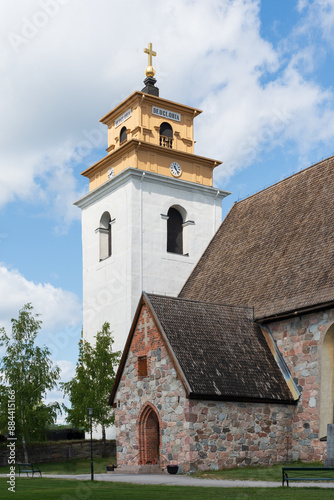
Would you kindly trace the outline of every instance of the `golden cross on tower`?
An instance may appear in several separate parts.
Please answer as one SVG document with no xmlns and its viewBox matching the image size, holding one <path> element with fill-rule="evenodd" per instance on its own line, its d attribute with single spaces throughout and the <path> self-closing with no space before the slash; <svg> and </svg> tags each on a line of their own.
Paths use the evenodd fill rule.
<svg viewBox="0 0 334 500">
<path fill-rule="evenodd" d="M 152 43 L 149 43 L 147 48 L 144 49 L 144 53 L 147 53 L 148 55 L 148 65 L 145 71 L 146 76 L 149 77 L 154 77 L 155 73 L 155 69 L 153 68 L 152 61 L 152 55 L 154 58 L 157 54 L 152 48 Z"/>
</svg>

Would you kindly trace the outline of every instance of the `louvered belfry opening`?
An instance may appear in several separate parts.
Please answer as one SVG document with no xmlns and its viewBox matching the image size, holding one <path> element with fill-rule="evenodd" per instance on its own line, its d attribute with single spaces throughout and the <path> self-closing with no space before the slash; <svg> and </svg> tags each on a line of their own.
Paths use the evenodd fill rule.
<svg viewBox="0 0 334 500">
<path fill-rule="evenodd" d="M 166 122 L 163 122 L 160 126 L 160 146 L 171 148 L 173 147 L 173 130 L 170 124 Z"/>
<path fill-rule="evenodd" d="M 125 126 L 121 129 L 120 136 L 120 143 L 121 143 L 127 140 L 127 130 Z"/>
<path fill-rule="evenodd" d="M 143 465 L 148 464 L 159 464 L 160 435 L 160 429 L 159 420 L 155 410 L 151 405 L 147 405 L 142 412 L 139 422 L 139 464 Z"/>
<path fill-rule="evenodd" d="M 183 219 L 179 211 L 172 207 L 168 211 L 167 216 L 168 214 L 167 227 L 167 252 L 179 254 L 183 254 Z"/>
</svg>

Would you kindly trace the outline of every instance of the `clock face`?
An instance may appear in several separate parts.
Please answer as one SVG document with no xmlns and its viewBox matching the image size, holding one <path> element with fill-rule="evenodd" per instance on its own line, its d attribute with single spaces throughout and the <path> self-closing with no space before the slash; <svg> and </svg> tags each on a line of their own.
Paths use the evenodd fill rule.
<svg viewBox="0 0 334 500">
<path fill-rule="evenodd" d="M 182 171 L 181 166 L 175 161 L 171 163 L 170 168 L 171 174 L 175 177 L 179 177 L 181 175 Z"/>
<path fill-rule="evenodd" d="M 108 172 L 108 179 L 111 179 L 114 175 L 114 169 L 112 168 L 110 168 Z"/>
</svg>

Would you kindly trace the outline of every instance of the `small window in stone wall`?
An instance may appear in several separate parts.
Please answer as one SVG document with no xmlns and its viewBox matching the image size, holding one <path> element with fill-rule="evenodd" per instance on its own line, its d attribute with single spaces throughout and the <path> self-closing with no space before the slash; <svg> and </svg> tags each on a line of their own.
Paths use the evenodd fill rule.
<svg viewBox="0 0 334 500">
<path fill-rule="evenodd" d="M 138 375 L 141 377 L 146 377 L 148 373 L 147 366 L 147 357 L 145 356 L 141 357 L 138 357 Z"/>
</svg>

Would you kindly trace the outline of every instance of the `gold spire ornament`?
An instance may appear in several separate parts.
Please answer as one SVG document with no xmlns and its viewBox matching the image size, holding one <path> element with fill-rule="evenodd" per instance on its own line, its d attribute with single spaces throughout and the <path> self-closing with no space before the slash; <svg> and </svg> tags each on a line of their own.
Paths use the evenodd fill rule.
<svg viewBox="0 0 334 500">
<path fill-rule="evenodd" d="M 157 54 L 152 48 L 152 43 L 149 43 L 147 48 L 144 49 L 144 53 L 147 53 L 148 55 L 148 65 L 145 71 L 146 77 L 154 77 L 155 73 L 155 70 L 152 64 L 152 55 L 154 58 Z"/>
</svg>

